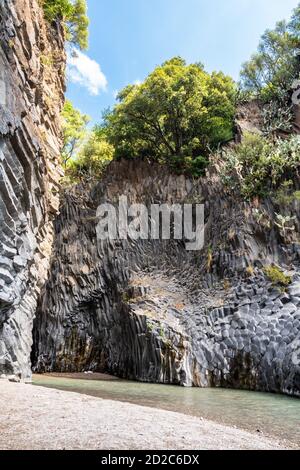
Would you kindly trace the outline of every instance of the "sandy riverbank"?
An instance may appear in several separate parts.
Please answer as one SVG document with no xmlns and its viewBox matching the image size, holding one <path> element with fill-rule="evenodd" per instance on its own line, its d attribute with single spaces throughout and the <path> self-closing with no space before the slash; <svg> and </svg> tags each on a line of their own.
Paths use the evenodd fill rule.
<svg viewBox="0 0 300 470">
<path fill-rule="evenodd" d="M 91 397 L 70 392 L 61 391 L 28 385 L 11 383 L 5 380 L 0 380 L 0 399 L 1 403 L 0 424 L 0 450 L 17 449 L 120 449 L 124 450 L 133 449 L 197 449 L 279 449 L 285 447 L 283 443 L 237 429 L 177 413 Z"/>
</svg>

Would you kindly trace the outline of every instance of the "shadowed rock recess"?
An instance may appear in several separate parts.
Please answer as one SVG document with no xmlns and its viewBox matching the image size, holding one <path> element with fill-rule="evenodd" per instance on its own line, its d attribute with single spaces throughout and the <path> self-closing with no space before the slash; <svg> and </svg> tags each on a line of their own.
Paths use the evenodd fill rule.
<svg viewBox="0 0 300 470">
<path fill-rule="evenodd" d="M 300 395 L 300 285 L 299 264 L 300 246 L 291 240 L 285 244 L 275 224 L 268 229 L 258 224 L 251 206 L 226 193 L 218 178 L 212 174 L 196 184 L 186 177 L 173 175 L 157 164 L 150 164 L 145 161 L 122 161 L 112 163 L 102 181 L 89 191 L 79 186 L 68 191 L 62 197 L 60 213 L 55 222 L 55 242 L 50 275 L 40 300 L 34 330 L 33 362 L 36 371 L 105 371 L 130 379 L 195 386 L 219 386 L 281 392 L 293 395 Z M 152 203 L 203 202 L 205 206 L 205 248 L 200 252 L 187 252 L 184 243 L 173 240 L 96 242 L 96 209 L 100 203 L 109 201 L 117 204 L 118 195 L 127 195 L 129 203 Z M 273 286 L 263 273 L 262 266 L 277 262 L 292 278 L 292 284 L 284 291 Z M 270 221 L 275 218 L 274 208 L 269 200 L 262 207 Z M 295 229 L 299 232 L 299 202 L 295 201 L 292 210 L 298 216 Z"/>
<path fill-rule="evenodd" d="M 63 102 L 64 80 L 64 62 L 63 35 L 59 28 L 50 29 L 46 27 L 41 10 L 36 0 L 1 0 L 0 5 L 0 374 L 12 374 L 25 378 L 31 378 L 30 354 L 32 343 L 32 326 L 39 290 L 47 275 L 53 235 L 53 217 L 59 206 L 58 192 L 60 143 L 59 113 Z"/>
</svg>

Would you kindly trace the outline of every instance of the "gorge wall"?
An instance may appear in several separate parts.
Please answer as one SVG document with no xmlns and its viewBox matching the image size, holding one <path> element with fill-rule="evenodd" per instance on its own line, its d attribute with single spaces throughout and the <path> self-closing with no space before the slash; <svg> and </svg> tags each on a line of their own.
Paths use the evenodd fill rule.
<svg viewBox="0 0 300 470">
<path fill-rule="evenodd" d="M 170 174 L 166 168 L 143 161 L 123 161 L 112 163 L 102 181 L 89 191 L 79 186 L 67 191 L 62 199 L 60 213 L 55 222 L 55 242 L 50 275 L 40 298 L 34 330 L 33 364 L 36 371 L 106 371 L 128 379 L 196 386 L 218 386 L 270 391 L 298 395 L 300 391 L 300 279 L 299 263 L 300 246 L 296 236 L 300 227 L 299 200 L 291 204 L 290 211 L 297 215 L 294 232 L 290 240 L 285 240 L 274 222 L 277 208 L 268 200 L 260 206 L 266 220 L 257 222 L 255 205 L 248 204 L 226 191 L 215 173 L 197 182 L 185 177 Z M 148 206 L 153 203 L 203 202 L 205 206 L 205 247 L 201 251 L 187 252 L 184 242 L 156 240 L 96 241 L 97 207 L 106 202 L 117 204 L 119 195 L 126 195 L 129 203 L 143 203 Z M 263 266 L 277 262 L 292 277 L 292 283 L 286 290 L 273 286 L 262 270 Z"/>
<path fill-rule="evenodd" d="M 1 0 L 0 5 L 0 374 L 12 374 L 26 379 L 31 376 L 30 354 L 32 343 L 32 324 L 36 309 L 37 297 L 47 275 L 49 258 L 51 251 L 53 235 L 53 219 L 59 207 L 58 182 L 61 173 L 60 166 L 60 127 L 59 119 L 61 107 L 64 100 L 64 77 L 65 61 L 63 32 L 58 24 L 49 29 L 44 20 L 43 13 L 37 0 Z"/>
<path fill-rule="evenodd" d="M 213 168 L 206 178 L 196 180 L 170 173 L 167 168 L 144 160 L 112 162 L 100 183 L 61 190 L 58 186 L 60 173 L 60 112 L 63 101 L 65 57 L 62 31 L 59 24 L 46 25 L 37 0 L 1 0 L 0 7 L 0 332 L 0 373 L 30 379 L 32 364 L 35 371 L 105 371 L 128 379 L 193 386 L 218 386 L 277 392 L 300 396 L 300 202 L 296 199 L 284 207 L 269 200 L 247 203 L 225 189 Z M 110 202 L 117 207 L 119 195 L 126 195 L 129 203 L 143 203 L 148 207 L 153 203 L 203 203 L 205 208 L 205 246 L 201 251 L 187 252 L 184 241 L 169 240 L 133 240 L 98 241 L 97 236 L 97 209 L 100 204 Z M 264 273 L 263 266 L 277 263 L 293 281 L 286 289 L 274 286 Z M 276 214 L 293 215 L 294 230 L 289 232 L 276 225 Z M 259 125 L 259 114 L 250 129 L 247 114 L 244 109 L 238 124 L 240 134 Z"/>
</svg>

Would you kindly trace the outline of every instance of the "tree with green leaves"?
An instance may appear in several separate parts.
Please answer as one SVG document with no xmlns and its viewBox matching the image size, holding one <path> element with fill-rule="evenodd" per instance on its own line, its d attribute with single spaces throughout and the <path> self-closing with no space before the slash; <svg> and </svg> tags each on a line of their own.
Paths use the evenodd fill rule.
<svg viewBox="0 0 300 470">
<path fill-rule="evenodd" d="M 278 89 L 287 89 L 291 88 L 292 82 L 298 75 L 300 70 L 299 65 L 300 42 L 297 36 L 293 25 L 300 21 L 299 13 L 294 13 L 292 22 L 288 23 L 285 21 L 278 22 L 274 30 L 267 30 L 262 37 L 258 48 L 258 52 L 254 54 L 250 60 L 244 64 L 241 73 L 242 83 L 245 88 L 258 94 L 267 100 L 272 99 L 274 94 L 276 94 Z"/>
<path fill-rule="evenodd" d="M 87 133 L 87 125 L 89 121 L 89 116 L 82 114 L 79 110 L 75 109 L 71 101 L 67 100 L 65 103 L 62 113 L 63 144 L 62 155 L 63 163 L 65 168 L 70 160 L 74 157 L 83 143 Z"/>
<path fill-rule="evenodd" d="M 100 178 L 104 170 L 113 158 L 114 153 L 114 149 L 112 145 L 108 143 L 106 133 L 102 126 L 96 125 L 87 135 L 83 144 L 73 159 L 69 160 L 66 173 L 71 181 L 76 181 L 80 179 Z"/>
<path fill-rule="evenodd" d="M 107 112 L 104 118 L 107 134 L 110 142 L 115 148 L 115 156 L 128 158 L 141 157 L 145 156 L 163 162 L 168 162 L 179 168 L 189 167 L 194 169 L 196 173 L 202 172 L 207 162 L 207 158 L 211 150 L 215 149 L 221 144 L 230 140 L 233 135 L 233 125 L 235 109 L 235 85 L 232 79 L 222 73 L 207 74 L 201 64 L 188 65 L 181 57 L 175 57 L 155 69 L 142 84 L 128 86 L 118 94 L 119 102 L 112 111 Z M 196 160 L 200 166 L 195 165 Z"/>
<path fill-rule="evenodd" d="M 258 98 L 263 104 L 263 131 L 265 135 L 275 138 L 282 133 L 291 133 L 294 119 L 293 104 L 291 99 L 293 82 L 299 78 L 300 68 L 300 4 L 294 11 L 290 21 L 282 21 L 278 22 L 273 30 L 267 30 L 262 37 L 258 47 L 258 51 L 253 55 L 249 61 L 244 64 L 241 73 L 241 80 L 242 90 L 254 97 Z"/>
<path fill-rule="evenodd" d="M 244 88 L 253 92 L 268 100 L 277 95 L 277 90 L 290 89 L 294 79 L 298 77 L 300 70 L 300 5 L 294 10 L 290 21 L 279 21 L 273 30 L 267 30 L 263 35 L 259 44 L 257 52 L 253 55 L 249 61 L 244 64 L 241 73 L 242 84 Z"/>
<path fill-rule="evenodd" d="M 86 0 L 41 0 L 46 19 L 51 23 L 56 20 L 63 22 L 66 32 L 66 37 L 69 42 L 80 47 L 80 49 L 87 49 L 88 45 L 88 32 L 89 20 L 87 14 L 87 5 Z"/>
</svg>

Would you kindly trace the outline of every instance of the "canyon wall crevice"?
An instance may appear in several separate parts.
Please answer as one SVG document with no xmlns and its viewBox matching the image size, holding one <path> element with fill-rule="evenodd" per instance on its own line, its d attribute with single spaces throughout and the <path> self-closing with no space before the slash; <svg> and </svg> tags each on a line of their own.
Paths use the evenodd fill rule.
<svg viewBox="0 0 300 470">
<path fill-rule="evenodd" d="M 61 176 L 60 159 L 61 136 L 60 129 L 60 112 L 64 99 L 65 54 L 63 32 L 58 24 L 51 29 L 45 22 L 42 11 L 37 0 L 2 0 L 0 6 L 0 373 L 11 374 L 27 379 L 31 377 L 30 354 L 32 342 L 32 324 L 39 292 L 47 275 L 53 237 L 52 223 L 59 206 L 59 191 L 58 182 Z"/>
</svg>

